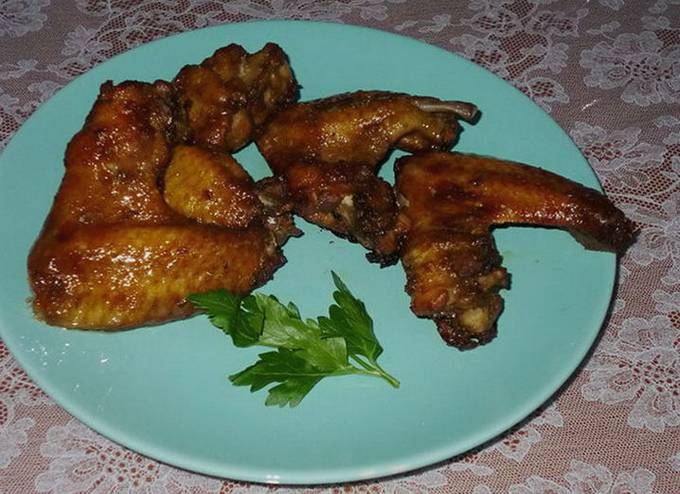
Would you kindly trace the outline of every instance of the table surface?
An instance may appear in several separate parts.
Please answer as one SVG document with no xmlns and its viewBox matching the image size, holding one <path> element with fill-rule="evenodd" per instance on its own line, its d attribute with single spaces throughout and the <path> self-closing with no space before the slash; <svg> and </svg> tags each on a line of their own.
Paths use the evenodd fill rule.
<svg viewBox="0 0 680 494">
<path fill-rule="evenodd" d="M 471 59 L 513 84 L 542 106 L 570 135 L 596 171 L 609 197 L 640 226 L 640 238 L 621 261 L 619 285 L 611 316 L 595 349 L 568 385 L 549 404 L 504 436 L 470 453 L 407 475 L 372 482 L 306 488 L 315 491 L 417 491 L 489 493 L 680 493 L 680 0 L 469 0 L 465 1 L 351 0 L 238 0 L 234 1 L 0 0 L 0 150 L 38 105 L 66 83 L 106 59 L 148 41 L 205 26 L 259 19 L 294 19 L 323 20 L 367 26 L 414 37 Z M 260 491 L 262 486 L 202 476 L 159 463 L 108 441 L 76 420 L 36 388 L 0 342 L 0 493 L 46 492 L 51 493 L 102 492 L 184 493 Z"/>
</svg>

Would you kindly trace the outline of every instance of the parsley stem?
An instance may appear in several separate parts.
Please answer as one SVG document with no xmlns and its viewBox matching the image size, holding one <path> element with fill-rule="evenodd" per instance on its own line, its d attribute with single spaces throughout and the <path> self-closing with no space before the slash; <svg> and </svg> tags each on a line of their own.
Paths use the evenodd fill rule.
<svg viewBox="0 0 680 494">
<path fill-rule="evenodd" d="M 383 369 L 376 361 L 371 362 L 374 364 L 378 371 L 380 376 L 385 380 L 392 386 L 395 388 L 400 388 L 400 381 L 390 374 Z"/>
<path fill-rule="evenodd" d="M 355 354 L 351 354 L 351 358 L 364 368 L 367 374 L 382 378 L 395 388 L 400 388 L 400 383 L 397 379 L 387 372 L 373 359 L 369 359 L 368 363 Z"/>
</svg>

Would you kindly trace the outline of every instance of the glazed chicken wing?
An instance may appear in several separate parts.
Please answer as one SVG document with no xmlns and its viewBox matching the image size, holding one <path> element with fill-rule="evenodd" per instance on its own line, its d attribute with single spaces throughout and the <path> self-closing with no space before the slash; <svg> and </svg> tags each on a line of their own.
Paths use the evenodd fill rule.
<svg viewBox="0 0 680 494">
<path fill-rule="evenodd" d="M 274 173 L 285 178 L 293 200 L 295 212 L 307 220 L 360 243 L 373 252 L 374 259 L 387 263 L 395 256 L 401 233 L 393 189 L 375 173 L 393 147 L 408 151 L 420 151 L 446 149 L 456 140 L 459 132 L 458 119 L 473 120 L 477 108 L 468 103 L 386 92 L 373 91 L 351 93 L 289 106 L 273 118 L 257 141 L 258 146 Z"/>
<path fill-rule="evenodd" d="M 232 228 L 245 228 L 261 215 L 262 206 L 257 197 L 253 180 L 241 166 L 228 154 L 214 152 L 193 146 L 179 145 L 173 149 L 171 160 L 164 174 L 163 187 L 163 196 L 166 203 L 177 212 L 200 223 L 214 224 Z"/>
<path fill-rule="evenodd" d="M 622 253 L 634 240 L 634 225 L 601 193 L 552 173 L 526 165 L 484 157 L 454 153 L 427 153 L 420 155 L 401 158 L 395 166 L 397 194 L 408 232 L 400 255 L 407 275 L 407 291 L 412 297 L 411 308 L 416 315 L 434 319 L 442 337 L 448 344 L 462 348 L 469 348 L 489 341 L 495 335 L 495 322 L 504 305 L 498 291 L 509 283 L 489 229 L 502 224 L 526 224 L 565 228 L 588 248 Z"/>
<path fill-rule="evenodd" d="M 291 224 L 266 211 L 275 205 L 257 207 L 258 188 L 234 160 L 182 147 L 172 152 L 174 124 L 172 89 L 168 83 L 127 82 L 117 85 L 105 83 L 83 129 L 70 141 L 65 158 L 65 175 L 43 229 L 29 255 L 28 268 L 36 317 L 52 325 L 85 329 L 121 329 L 185 317 L 195 310 L 184 298 L 191 293 L 221 288 L 245 294 L 265 282 L 285 260 L 279 248 L 289 232 L 277 229 Z M 217 206 L 206 197 L 193 203 L 181 178 L 189 174 L 188 167 L 194 167 L 194 179 L 199 195 L 212 190 Z M 224 169 L 216 172 L 214 164 L 224 165 Z M 206 186 L 216 176 L 222 180 Z M 172 157 L 173 168 L 165 171 Z M 223 225 L 245 227 L 239 229 L 227 228 Z M 165 191 L 158 185 L 166 182 Z"/>
<path fill-rule="evenodd" d="M 291 236 L 296 236 L 302 234 L 294 225 L 292 218 L 292 206 L 286 184 L 280 177 L 271 177 L 255 182 L 234 158 L 227 154 L 187 145 L 177 145 L 173 149 L 169 165 L 165 170 L 162 183 L 163 197 L 167 205 L 178 213 L 199 223 L 215 225 L 230 228 L 245 228 L 257 222 L 264 222 L 276 239 L 277 245 L 282 245 Z"/>
<path fill-rule="evenodd" d="M 228 152 L 236 151 L 251 141 L 271 115 L 284 105 L 296 100 L 298 88 L 285 54 L 278 45 L 269 42 L 263 49 L 253 54 L 248 54 L 240 45 L 232 44 L 218 50 L 199 65 L 187 65 L 179 73 L 173 83 L 177 95 L 180 112 L 179 128 L 181 140 L 205 147 Z"/>
</svg>

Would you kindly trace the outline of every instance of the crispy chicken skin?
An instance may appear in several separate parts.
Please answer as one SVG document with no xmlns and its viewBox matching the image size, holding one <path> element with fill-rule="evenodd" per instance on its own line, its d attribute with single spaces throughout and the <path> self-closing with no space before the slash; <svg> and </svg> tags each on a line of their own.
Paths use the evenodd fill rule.
<svg viewBox="0 0 680 494">
<path fill-rule="evenodd" d="M 392 147 L 412 152 L 447 148 L 453 144 L 459 133 L 457 119 L 472 120 L 476 114 L 476 107 L 468 103 L 453 101 L 442 101 L 435 98 L 380 91 L 359 91 L 291 105 L 281 112 L 270 122 L 262 136 L 257 141 L 258 147 L 275 173 L 281 174 L 293 163 L 302 161 L 321 164 L 350 163 L 364 166 L 374 171 L 381 164 Z"/>
<path fill-rule="evenodd" d="M 188 294 L 221 288 L 244 294 L 265 283 L 284 260 L 268 229 L 259 223 L 244 230 L 234 230 L 195 224 L 111 224 L 99 224 L 64 229 L 52 237 L 43 236 L 33 249 L 29 262 L 31 282 L 34 293 L 33 306 L 37 317 L 49 324 L 68 328 L 116 330 L 164 322 L 189 316 L 194 312 L 193 306 L 184 300 Z"/>
<path fill-rule="evenodd" d="M 181 140 L 220 151 L 231 152 L 238 150 L 251 141 L 274 112 L 297 98 L 298 87 L 284 52 L 277 44 L 269 43 L 257 52 L 249 55 L 240 45 L 234 44 L 221 48 L 199 65 L 187 65 L 179 73 L 173 82 L 177 95 L 181 118 L 178 127 Z"/>
<path fill-rule="evenodd" d="M 163 196 L 167 204 L 178 213 L 201 223 L 212 224 L 235 228 L 245 228 L 262 214 L 262 206 L 258 199 L 254 182 L 244 169 L 229 155 L 207 150 L 193 146 L 179 145 L 173 149 L 170 163 L 164 174 L 163 187 Z"/>
<path fill-rule="evenodd" d="M 173 127 L 173 109 L 170 86 L 162 81 L 152 84 L 125 82 L 116 86 L 109 82 L 101 86 L 99 96 L 87 119 L 84 128 L 73 137 L 66 150 L 65 161 L 65 174 L 43 232 L 47 234 L 66 226 L 123 222 L 154 224 L 178 220 L 177 216 L 165 205 L 156 181 L 170 158 Z"/>
<path fill-rule="evenodd" d="M 402 215 L 409 228 L 400 254 L 407 276 L 407 291 L 412 299 L 411 308 L 416 315 L 434 319 L 442 337 L 448 344 L 461 348 L 470 348 L 489 341 L 496 334 L 495 322 L 504 305 L 498 291 L 508 285 L 508 278 L 490 233 L 492 227 L 505 224 L 528 224 L 562 228 L 569 231 L 588 248 L 622 253 L 634 240 L 634 225 L 603 194 L 550 172 L 522 164 L 466 154 L 433 152 L 399 159 L 395 165 L 396 187 Z"/>
<path fill-rule="evenodd" d="M 239 293 L 246 293 L 265 282 L 285 260 L 278 246 L 287 238 L 286 232 L 276 230 L 284 221 L 270 219 L 264 207 L 259 217 L 251 217 L 246 229 L 231 229 L 199 222 L 172 209 L 164 200 L 159 185 L 172 154 L 174 117 L 170 86 L 166 83 L 125 82 L 118 85 L 104 84 L 82 130 L 76 134 L 68 146 L 65 159 L 65 174 L 43 229 L 29 254 L 28 269 L 36 317 L 50 324 L 71 328 L 112 330 L 162 322 L 190 315 L 194 309 L 184 298 L 191 293 L 223 288 Z M 210 166 L 220 159 L 210 155 L 207 160 L 194 160 L 199 181 L 212 173 L 200 171 L 205 161 Z M 238 165 L 224 157 L 230 174 L 240 175 Z M 249 190 L 257 192 L 257 186 L 243 178 Z M 245 211 L 252 206 L 247 200 Z"/>
<path fill-rule="evenodd" d="M 379 91 L 362 91 L 291 105 L 276 115 L 257 140 L 258 146 L 274 173 L 285 178 L 293 198 L 295 212 L 307 220 L 326 228 L 341 236 L 360 243 L 373 252 L 373 258 L 386 264 L 395 259 L 401 233 L 394 193 L 390 185 L 375 174 L 393 147 L 411 152 L 445 149 L 452 145 L 459 133 L 458 119 L 473 120 L 477 109 L 468 103 Z"/>
</svg>

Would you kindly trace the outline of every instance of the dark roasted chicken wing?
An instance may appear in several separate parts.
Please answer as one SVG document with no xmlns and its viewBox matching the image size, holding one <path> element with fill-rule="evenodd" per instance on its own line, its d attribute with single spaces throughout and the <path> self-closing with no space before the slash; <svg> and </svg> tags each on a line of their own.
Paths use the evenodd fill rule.
<svg viewBox="0 0 680 494">
<path fill-rule="evenodd" d="M 588 248 L 622 253 L 634 240 L 634 225 L 601 193 L 552 173 L 526 165 L 473 155 L 435 152 L 401 158 L 395 165 L 396 187 L 403 218 L 409 229 L 400 255 L 407 275 L 407 292 L 411 295 L 413 312 L 419 316 L 431 318 L 435 321 L 442 338 L 452 345 L 462 348 L 472 347 L 487 341 L 495 335 L 495 322 L 504 305 L 498 291 L 508 285 L 508 278 L 490 233 L 491 227 L 504 224 L 524 224 L 550 226 L 568 230 Z"/>
<path fill-rule="evenodd" d="M 35 316 L 51 325 L 87 329 L 119 329 L 166 321 L 190 315 L 194 309 L 184 298 L 191 293 L 221 288 L 245 294 L 265 282 L 285 260 L 278 246 L 288 237 L 292 222 L 280 218 L 285 215 L 268 196 L 268 204 L 257 207 L 260 190 L 231 158 L 183 147 L 175 150 L 172 170 L 165 172 L 173 153 L 175 119 L 171 85 L 164 83 L 126 82 L 115 86 L 110 83 L 104 84 L 82 130 L 76 134 L 68 146 L 65 159 L 65 175 L 43 229 L 29 255 L 28 266 Z M 200 199 L 192 203 L 185 186 L 195 184 Z M 214 194 L 215 206 L 203 195 L 206 190 Z M 215 162 L 224 165 L 224 170 L 215 171 Z M 188 178 L 191 166 L 194 170 L 193 183 Z M 169 201 L 163 200 L 162 181 Z M 223 226 L 243 226 L 237 230 Z"/>
<path fill-rule="evenodd" d="M 379 91 L 360 91 L 292 105 L 277 115 L 269 124 L 263 135 L 257 141 L 258 147 L 275 173 L 283 173 L 292 164 L 300 161 L 319 164 L 347 163 L 362 165 L 374 171 L 393 147 L 412 152 L 447 148 L 453 144 L 459 133 L 458 119 L 471 120 L 476 116 L 476 107 L 468 103 L 454 101 L 446 102 L 434 98 Z"/>
<path fill-rule="evenodd" d="M 413 96 L 397 93 L 369 91 L 351 93 L 289 106 L 273 118 L 257 141 L 258 147 L 276 175 L 284 177 L 292 195 L 296 213 L 309 221 L 329 229 L 339 235 L 359 242 L 374 253 L 375 258 L 385 262 L 396 254 L 401 231 L 393 189 L 376 174 L 380 165 L 393 147 L 408 151 L 421 151 L 445 149 L 452 145 L 459 133 L 458 119 L 472 120 L 477 109 L 469 103 L 441 101 L 435 98 Z"/>
<path fill-rule="evenodd" d="M 178 127 L 183 141 L 226 152 L 236 151 L 251 141 L 274 112 L 297 97 L 298 87 L 284 52 L 278 45 L 269 42 L 262 50 L 249 55 L 241 46 L 234 44 L 221 48 L 199 65 L 186 65 L 172 82 L 177 93 L 180 116 Z"/>
</svg>

